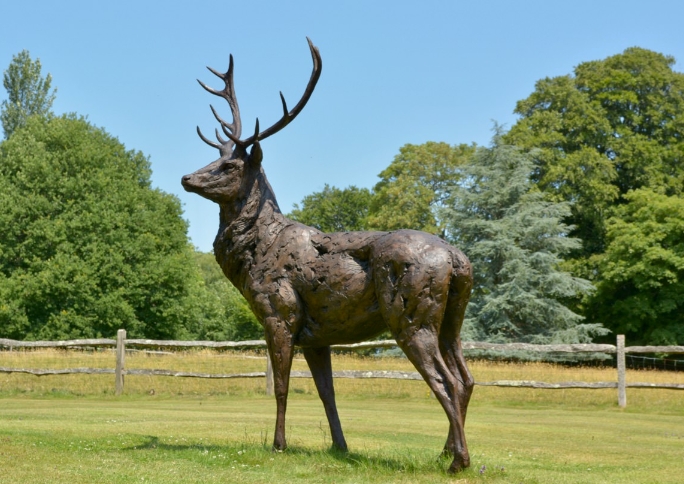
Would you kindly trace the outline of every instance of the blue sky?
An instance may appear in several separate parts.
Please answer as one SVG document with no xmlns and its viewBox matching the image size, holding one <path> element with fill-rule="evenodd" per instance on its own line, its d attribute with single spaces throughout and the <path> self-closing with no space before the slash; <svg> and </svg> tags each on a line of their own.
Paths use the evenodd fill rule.
<svg viewBox="0 0 684 484">
<path fill-rule="evenodd" d="M 263 128 L 278 120 L 281 110 L 278 92 L 282 90 L 291 107 L 299 100 L 310 75 L 311 61 L 305 38 L 309 36 L 323 55 L 323 72 L 315 93 L 300 116 L 289 127 L 263 142 L 265 169 L 284 213 L 309 193 L 323 189 L 323 185 L 372 187 L 403 144 L 431 141 L 489 144 L 494 121 L 509 127 L 515 122 L 514 103 L 530 94 L 540 78 L 569 74 L 578 63 L 612 56 L 634 45 L 674 56 L 679 62 L 674 69 L 684 71 L 684 2 L 672 0 L 478 1 L 321 1 L 199 2 L 120 0 L 113 2 L 25 0 L 0 4 L 0 69 L 6 69 L 13 55 L 25 48 L 41 60 L 44 73 L 50 72 L 58 90 L 54 112 L 76 112 L 120 139 L 128 148 L 142 151 L 151 158 L 154 185 L 181 198 L 194 245 L 209 252 L 218 226 L 218 207 L 196 195 L 183 192 L 179 178 L 216 159 L 217 151 L 201 142 L 194 131 L 197 124 L 209 135 L 216 125 L 208 103 L 229 118 L 228 106 L 199 87 L 196 77 L 216 87 L 218 81 L 204 66 L 225 70 L 230 52 L 235 57 L 235 82 L 245 133 L 250 133 L 257 115 Z"/>
</svg>

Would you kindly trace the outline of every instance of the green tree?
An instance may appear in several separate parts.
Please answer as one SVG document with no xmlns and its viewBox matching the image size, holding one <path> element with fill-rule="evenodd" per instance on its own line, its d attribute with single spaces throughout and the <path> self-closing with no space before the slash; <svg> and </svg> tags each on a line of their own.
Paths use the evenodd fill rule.
<svg viewBox="0 0 684 484">
<path fill-rule="evenodd" d="M 0 145 L 0 336 L 18 339 L 54 339 L 113 336 L 118 328 L 126 328 L 131 336 L 166 339 L 187 337 L 198 304 L 197 296 L 201 290 L 201 276 L 194 265 L 178 198 L 151 187 L 149 162 L 140 152 L 130 151 L 104 131 L 75 116 L 51 117 L 32 116 Z"/>
<path fill-rule="evenodd" d="M 533 179 L 552 201 L 573 201 L 571 214 L 565 221 L 575 227 L 570 234 L 583 240 L 583 248 L 575 253 L 588 277 L 597 270 L 589 261 L 589 256 L 602 253 L 606 247 L 606 221 L 614 207 L 625 202 L 623 196 L 631 190 L 646 188 L 669 195 L 683 194 L 684 187 L 684 74 L 673 71 L 674 58 L 644 49 L 635 47 L 607 59 L 578 64 L 572 75 L 543 79 L 537 82 L 533 93 L 517 104 L 515 111 L 521 117 L 506 136 L 506 142 L 528 149 L 535 149 Z"/>
<path fill-rule="evenodd" d="M 243 297 L 224 275 L 213 254 L 200 252 L 195 252 L 194 256 L 195 262 L 202 276 L 202 289 L 199 293 L 199 306 L 194 318 L 191 331 L 195 339 L 219 341 L 237 341 L 259 339 L 263 339 L 263 330 Z"/>
<path fill-rule="evenodd" d="M 684 343 L 684 197 L 669 196 L 646 189 L 640 189 L 624 195 L 628 203 L 619 207 L 607 224 L 607 249 L 600 259 L 601 278 L 596 295 L 592 300 L 587 312 L 595 321 L 603 322 L 617 332 L 625 335 L 632 344 L 648 344 L 667 345 Z"/>
<path fill-rule="evenodd" d="M 322 191 L 305 196 L 301 203 L 301 207 L 295 203 L 293 209 L 287 216 L 292 219 L 316 228 L 324 232 L 334 232 L 363 230 L 366 228 L 365 219 L 367 215 L 371 197 L 371 193 L 368 189 L 352 186 L 342 189 L 325 185 Z"/>
<path fill-rule="evenodd" d="M 420 145 L 407 144 L 400 148 L 400 152 L 388 167 L 379 174 L 381 180 L 376 184 L 368 218 L 368 227 L 379 230 L 416 229 L 444 236 L 445 223 L 440 217 L 440 211 L 449 195 L 447 188 L 458 179 L 458 168 L 473 154 L 474 146 L 462 145 L 452 146 L 443 142 L 427 142 Z"/>
<path fill-rule="evenodd" d="M 530 157 L 515 147 L 505 145 L 497 133 L 491 148 L 479 147 L 468 163 L 459 168 L 461 181 L 451 186 L 449 201 L 450 207 L 442 211 L 450 239 L 469 256 L 474 270 L 474 288 L 467 311 L 464 336 L 476 340 L 546 342 L 588 342 L 593 335 L 606 332 L 598 325 L 581 324 L 582 318 L 562 304 L 565 299 L 591 292 L 592 286 L 588 281 L 574 277 L 560 269 L 563 255 L 579 246 L 580 241 L 566 236 L 571 228 L 560 221 L 570 213 L 569 202 L 549 202 L 529 179 L 534 165 Z"/>
<path fill-rule="evenodd" d="M 28 50 L 24 50 L 18 54 L 14 56 L 8 68 L 4 73 L 3 84 L 8 94 L 8 98 L 2 102 L 0 109 L 0 120 L 2 124 L 5 139 L 9 138 L 16 129 L 25 125 L 29 116 L 34 115 L 47 116 L 50 112 L 51 107 L 55 97 L 56 90 L 50 91 L 52 79 L 49 73 L 44 79 L 41 75 L 41 64 L 39 59 L 31 60 Z"/>
<path fill-rule="evenodd" d="M 597 285 L 598 291 L 582 303 L 587 321 L 601 323 L 617 331 L 628 331 L 623 320 L 632 319 L 635 325 L 644 325 L 645 332 L 631 336 L 645 342 L 644 338 L 653 338 L 653 343 L 670 338 L 675 334 L 660 315 L 663 310 L 643 312 L 635 302 L 653 297 L 646 284 L 616 283 L 621 278 L 611 268 L 615 267 L 617 254 L 623 255 L 640 252 L 628 246 L 622 251 L 614 242 L 637 243 L 637 239 L 625 238 L 616 232 L 620 216 L 631 217 L 633 208 L 622 209 L 622 205 L 633 205 L 635 198 L 643 197 L 641 190 L 669 197 L 683 197 L 684 191 L 684 74 L 674 71 L 675 58 L 641 48 L 633 47 L 607 59 L 579 64 L 571 75 L 539 80 L 532 95 L 517 104 L 516 111 L 521 117 L 506 136 L 507 142 L 535 151 L 533 179 L 550 200 L 573 202 L 571 215 L 564 220 L 574 228 L 569 235 L 583 239 L 583 247 L 571 254 L 567 266 L 574 274 L 589 278 Z M 644 220 L 635 223 L 631 218 L 624 223 L 633 228 L 645 224 Z M 656 331 L 654 325 L 663 325 L 663 332 Z M 621 313 L 621 321 L 609 315 Z M 634 314 L 628 314 L 627 308 L 634 310 Z M 674 291 L 678 285 L 667 286 Z M 647 324 L 646 313 L 651 318 Z"/>
</svg>

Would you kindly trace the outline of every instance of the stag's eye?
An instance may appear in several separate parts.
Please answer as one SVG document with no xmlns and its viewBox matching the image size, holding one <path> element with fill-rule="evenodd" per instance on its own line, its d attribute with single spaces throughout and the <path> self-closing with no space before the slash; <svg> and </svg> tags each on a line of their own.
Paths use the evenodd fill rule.
<svg viewBox="0 0 684 484">
<path fill-rule="evenodd" d="M 229 172 L 234 170 L 237 167 L 235 163 L 229 162 L 224 162 L 221 167 L 222 170 L 225 171 Z"/>
</svg>

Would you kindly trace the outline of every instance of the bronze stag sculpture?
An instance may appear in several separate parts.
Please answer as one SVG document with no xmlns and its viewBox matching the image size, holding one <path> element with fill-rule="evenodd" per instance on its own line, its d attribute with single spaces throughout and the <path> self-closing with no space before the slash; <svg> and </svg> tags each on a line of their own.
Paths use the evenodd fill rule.
<svg viewBox="0 0 684 484">
<path fill-rule="evenodd" d="M 288 219 L 282 214 L 263 169 L 260 141 L 282 129 L 300 113 L 309 99 L 321 74 L 322 61 L 317 48 L 308 39 L 313 61 L 313 71 L 304 95 L 290 112 L 281 93 L 284 116 L 269 128 L 260 132 L 258 119 L 253 136 L 241 140 L 241 120 L 233 83 L 233 57 L 225 74 L 208 68 L 226 84 L 222 90 L 215 90 L 198 81 L 209 92 L 225 99 L 230 106 L 233 122 L 226 122 L 211 108 L 227 140 L 216 130 L 217 143 L 206 138 L 198 128 L 198 134 L 205 142 L 219 150 L 220 158 L 205 167 L 181 179 L 183 187 L 220 205 L 220 224 L 214 247 L 215 256 L 225 275 L 243 295 L 263 326 L 274 373 L 277 414 L 273 449 L 286 449 L 285 418 L 290 372 L 295 346 L 300 347 L 309 366 L 328 419 L 334 449 L 347 450 L 336 407 L 332 376 L 330 345 L 363 341 L 389 329 L 398 344 L 431 388 L 447 415 L 450 427 L 443 453 L 454 457 L 449 470 L 455 472 L 468 466 L 470 461 L 464 434 L 464 421 L 474 382 L 462 353 L 460 331 L 472 285 L 472 269 L 465 255 L 436 236 L 416 231 L 323 233 L 316 229 Z"/>
</svg>

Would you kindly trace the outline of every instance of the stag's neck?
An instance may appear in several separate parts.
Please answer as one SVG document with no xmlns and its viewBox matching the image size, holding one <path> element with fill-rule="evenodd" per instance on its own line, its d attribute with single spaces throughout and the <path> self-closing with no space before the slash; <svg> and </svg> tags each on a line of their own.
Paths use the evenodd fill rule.
<svg viewBox="0 0 684 484">
<path fill-rule="evenodd" d="M 224 273 L 239 290 L 243 291 L 246 285 L 250 269 L 257 256 L 257 249 L 264 253 L 287 224 L 287 219 L 282 215 L 272 189 L 262 170 L 256 177 L 249 193 L 242 204 L 235 206 L 220 205 L 220 224 L 218 233 L 214 243 L 214 251 L 216 258 Z"/>
</svg>

